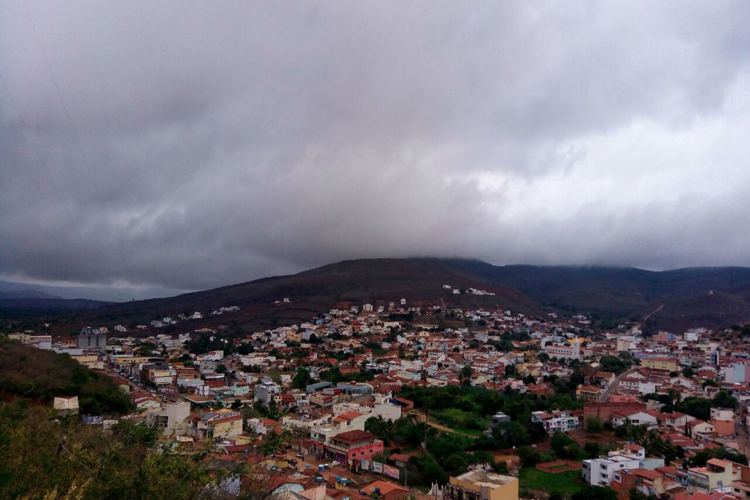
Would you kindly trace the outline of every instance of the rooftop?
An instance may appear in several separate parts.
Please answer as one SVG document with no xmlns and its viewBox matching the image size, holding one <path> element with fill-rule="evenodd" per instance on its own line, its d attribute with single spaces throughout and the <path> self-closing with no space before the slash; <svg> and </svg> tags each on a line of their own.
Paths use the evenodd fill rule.
<svg viewBox="0 0 750 500">
<path fill-rule="evenodd" d="M 369 432 L 361 430 L 353 430 L 339 434 L 333 438 L 337 441 L 340 441 L 352 443 L 369 439 L 373 439 L 377 436 Z"/>
<path fill-rule="evenodd" d="M 394 491 L 403 491 L 408 492 L 409 490 L 397 484 L 387 481 L 382 480 L 378 480 L 364 487 L 363 490 L 369 495 L 373 493 L 377 489 L 381 495 L 386 495 Z"/>
<path fill-rule="evenodd" d="M 514 477 L 489 472 L 479 469 L 471 471 L 467 472 L 455 478 L 457 480 L 463 482 L 471 483 L 476 486 L 485 486 L 491 489 L 499 487 L 518 480 Z"/>
<path fill-rule="evenodd" d="M 362 414 L 354 411 L 347 411 L 335 416 L 332 421 L 339 422 L 346 422 L 355 419 L 363 415 Z"/>
</svg>

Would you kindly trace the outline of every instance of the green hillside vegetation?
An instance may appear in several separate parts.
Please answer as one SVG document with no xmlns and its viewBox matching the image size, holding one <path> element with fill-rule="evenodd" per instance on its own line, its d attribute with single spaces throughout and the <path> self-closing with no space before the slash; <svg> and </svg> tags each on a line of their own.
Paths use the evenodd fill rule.
<svg viewBox="0 0 750 500">
<path fill-rule="evenodd" d="M 220 485 L 234 484 L 230 480 L 242 477 L 245 489 L 238 498 L 261 499 L 268 496 L 271 478 L 269 474 L 246 463 L 217 463 L 211 459 L 218 450 L 207 448 L 184 453 L 170 444 L 158 445 L 155 430 L 123 420 L 110 431 L 103 432 L 100 426 L 84 425 L 78 417 L 56 419 L 51 409 L 27 406 L 25 399 L 12 403 L 0 403 L 0 484 L 0 499 L 49 499 L 60 498 L 86 500 L 127 499 L 210 499 L 229 498 Z"/>
<path fill-rule="evenodd" d="M 78 396 L 81 412 L 87 414 L 123 414 L 133 410 L 133 406 L 128 397 L 121 391 L 110 377 L 99 374 L 81 365 L 67 355 L 25 346 L 19 342 L 10 340 L 4 336 L 0 336 L 0 393 L 6 398 L 21 398 L 39 401 L 46 404 L 51 403 L 56 396 Z"/>
</svg>

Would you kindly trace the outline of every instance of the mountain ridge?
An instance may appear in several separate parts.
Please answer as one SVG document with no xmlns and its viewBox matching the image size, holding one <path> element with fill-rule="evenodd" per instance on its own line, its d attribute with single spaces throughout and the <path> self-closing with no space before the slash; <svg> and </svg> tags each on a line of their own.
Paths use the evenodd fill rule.
<svg viewBox="0 0 750 500">
<path fill-rule="evenodd" d="M 512 265 L 496 266 L 477 259 L 401 258 L 344 260 L 291 275 L 275 276 L 171 297 L 106 305 L 94 310 L 77 312 L 75 321 L 96 324 L 143 322 L 169 315 L 199 311 L 206 313 L 223 306 L 238 305 L 242 309 L 230 319 L 232 329 L 243 332 L 285 324 L 298 323 L 338 305 L 385 304 L 406 298 L 408 305 L 432 303 L 479 308 L 501 308 L 536 316 L 551 312 L 592 314 L 614 321 L 648 319 L 649 327 L 676 330 L 699 326 L 719 328 L 750 320 L 750 269 L 736 266 L 687 268 L 664 271 L 652 271 L 629 267 Z M 471 287 L 494 292 L 495 296 L 455 295 L 443 285 L 466 289 Z M 227 322 L 226 316 L 206 320 L 208 326 Z M 283 303 L 283 298 L 290 298 L 290 304 Z"/>
</svg>

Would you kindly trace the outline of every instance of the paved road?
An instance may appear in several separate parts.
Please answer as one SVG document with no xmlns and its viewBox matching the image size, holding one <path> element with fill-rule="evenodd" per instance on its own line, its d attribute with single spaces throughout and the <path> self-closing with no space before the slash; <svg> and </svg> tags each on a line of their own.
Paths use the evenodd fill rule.
<svg viewBox="0 0 750 500">
<path fill-rule="evenodd" d="M 750 455 L 750 438 L 747 430 L 740 420 L 740 417 L 735 417 L 735 431 L 737 435 L 736 441 L 737 441 L 739 447 L 739 451 L 747 456 Z"/>
<path fill-rule="evenodd" d="M 620 381 L 624 378 L 638 369 L 640 367 L 633 367 L 628 370 L 617 376 L 614 382 L 608 386 L 606 390 L 602 394 L 599 399 L 599 402 L 604 402 L 608 401 L 610 393 L 618 388 Z"/>
</svg>

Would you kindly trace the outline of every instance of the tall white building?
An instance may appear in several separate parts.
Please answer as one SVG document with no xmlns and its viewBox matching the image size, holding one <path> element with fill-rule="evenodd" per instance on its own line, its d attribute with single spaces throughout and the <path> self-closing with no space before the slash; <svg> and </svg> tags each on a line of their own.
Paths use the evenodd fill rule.
<svg viewBox="0 0 750 500">
<path fill-rule="evenodd" d="M 615 472 L 639 468 L 639 460 L 636 458 L 632 458 L 621 456 L 614 456 L 612 457 L 588 460 L 583 460 L 582 475 L 583 479 L 589 484 L 593 486 L 609 486 L 614 478 Z"/>
<path fill-rule="evenodd" d="M 266 406 L 268 406 L 275 396 L 281 393 L 281 389 L 276 383 L 269 379 L 264 379 L 261 383 L 255 386 L 255 399 L 260 401 Z"/>
<path fill-rule="evenodd" d="M 588 460 L 584 460 L 582 464 L 582 476 L 585 481 L 592 486 L 609 486 L 614 479 L 616 472 L 641 468 L 651 468 L 664 465 L 663 459 L 659 459 L 649 465 L 646 464 L 645 448 L 638 445 L 631 444 L 626 446 L 621 450 L 610 452 L 608 457 Z"/>
</svg>

